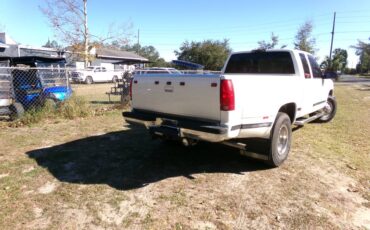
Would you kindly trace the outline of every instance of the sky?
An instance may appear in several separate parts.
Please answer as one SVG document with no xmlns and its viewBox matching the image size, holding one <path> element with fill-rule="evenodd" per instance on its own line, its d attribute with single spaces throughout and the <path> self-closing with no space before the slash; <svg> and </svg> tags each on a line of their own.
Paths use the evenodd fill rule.
<svg viewBox="0 0 370 230">
<path fill-rule="evenodd" d="M 312 34 L 316 41 L 317 55 L 321 61 L 327 54 L 329 56 L 333 16 L 336 11 L 336 22 L 333 49 L 338 48 L 347 49 L 349 56 L 348 65 L 353 68 L 358 60 L 354 50 L 349 46 L 357 44 L 358 39 L 369 42 L 370 34 L 370 0 L 283 0 L 277 1 L 257 0 L 188 0 L 184 1 L 164 0 L 153 1 L 149 0 L 133 1 L 119 0 L 88 0 L 88 7 L 89 27 L 92 34 L 103 35 L 107 33 L 112 22 L 117 25 L 132 24 L 129 30 L 131 43 L 137 43 L 138 31 L 140 31 L 139 41 L 141 45 L 152 45 L 159 51 L 160 55 L 168 61 L 176 59 L 174 50 L 178 50 L 184 41 L 202 41 L 207 39 L 218 40 L 228 39 L 233 51 L 241 51 L 254 49 L 258 47 L 258 41 L 269 40 L 272 32 L 279 37 L 279 46 L 285 45 L 289 48 L 294 48 L 294 38 L 299 27 L 307 20 L 311 20 L 314 26 Z M 2 29 L 17 42 L 25 45 L 40 46 L 46 43 L 48 39 L 59 41 L 53 30 L 49 25 L 47 19 L 40 10 L 38 6 L 45 6 L 44 0 L 0 0 L 0 30 Z"/>
</svg>

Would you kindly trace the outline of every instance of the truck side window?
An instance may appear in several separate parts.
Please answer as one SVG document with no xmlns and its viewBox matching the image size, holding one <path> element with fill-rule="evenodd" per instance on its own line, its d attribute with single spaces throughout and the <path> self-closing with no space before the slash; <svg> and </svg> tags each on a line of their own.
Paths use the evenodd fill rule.
<svg viewBox="0 0 370 230">
<path fill-rule="evenodd" d="M 314 78 L 321 78 L 322 74 L 321 70 L 314 57 L 310 55 L 308 55 L 308 58 L 311 66 L 312 72 Z"/>
<path fill-rule="evenodd" d="M 309 68 L 306 57 L 304 57 L 306 56 L 302 53 L 299 54 L 303 67 L 304 71 L 304 74 L 305 78 L 311 78 L 311 74 L 310 73 Z"/>
</svg>

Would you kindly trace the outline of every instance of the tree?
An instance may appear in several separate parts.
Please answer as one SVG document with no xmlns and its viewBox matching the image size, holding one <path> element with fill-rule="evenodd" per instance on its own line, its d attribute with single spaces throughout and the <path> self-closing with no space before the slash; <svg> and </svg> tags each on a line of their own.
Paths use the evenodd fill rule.
<svg viewBox="0 0 370 230">
<path fill-rule="evenodd" d="M 153 67 L 153 66 L 162 67 L 166 67 L 171 65 L 162 58 L 160 57 L 159 53 L 154 46 L 142 46 L 139 44 L 135 44 L 131 46 L 129 45 L 127 45 L 119 48 L 122 50 L 131 51 L 131 52 L 135 52 L 139 55 L 144 57 L 148 59 L 150 62 L 148 65 L 148 66 Z M 111 44 L 113 45 L 117 45 L 116 41 Z"/>
<path fill-rule="evenodd" d="M 127 32 L 128 26 L 121 26 L 117 28 L 114 28 L 114 24 L 111 25 L 106 36 L 97 36 L 90 33 L 88 23 L 87 0 L 44 0 L 47 6 L 39 8 L 48 19 L 51 26 L 55 31 L 57 36 L 71 47 L 73 52 L 82 54 L 86 67 L 89 60 L 89 52 L 90 40 L 93 39 L 98 43 L 102 44 L 103 43 L 113 39 L 118 40 L 123 44 L 127 43 L 129 34 Z"/>
<path fill-rule="evenodd" d="M 220 70 L 222 67 L 228 56 L 231 51 L 228 40 L 224 39 L 223 41 L 213 40 L 206 40 L 202 42 L 197 42 L 193 41 L 191 42 L 185 41 L 181 46 L 178 51 L 174 51 L 178 59 L 192 62 L 204 65 L 205 69 L 210 70 Z"/>
<path fill-rule="evenodd" d="M 329 58 L 327 55 L 324 60 L 321 64 L 320 67 L 327 70 L 328 69 L 332 71 L 340 71 L 344 72 L 345 69 L 347 65 L 347 62 L 348 54 L 346 50 L 339 48 L 338 48 L 333 51 L 333 54 L 331 62 L 331 66 L 329 66 L 330 62 Z"/>
<path fill-rule="evenodd" d="M 278 37 L 277 35 L 274 35 L 273 31 L 271 34 L 271 41 L 270 43 L 265 41 L 266 40 L 258 41 L 259 48 L 258 46 L 258 49 L 268 50 L 266 49 L 274 49 L 276 45 L 277 46 L 279 42 Z M 285 45 L 280 48 L 284 48 L 287 46 Z"/>
<path fill-rule="evenodd" d="M 358 41 L 357 45 L 351 46 L 352 48 L 356 49 L 356 55 L 360 56 L 359 57 L 359 62 L 357 66 L 358 72 L 365 73 L 367 73 L 370 69 L 370 43 L 368 43 L 358 40 Z M 370 41 L 370 38 L 369 39 Z"/>
<path fill-rule="evenodd" d="M 57 41 L 53 40 L 51 42 L 48 38 L 48 41 L 41 47 L 49 48 L 60 49 L 62 48 L 61 45 L 59 45 Z"/>
<path fill-rule="evenodd" d="M 310 53 L 313 54 L 315 53 L 315 49 L 314 47 L 316 43 L 316 40 L 312 36 L 313 25 L 311 21 L 306 21 L 299 29 L 295 37 L 294 48 L 300 50 L 305 51 Z"/>
</svg>

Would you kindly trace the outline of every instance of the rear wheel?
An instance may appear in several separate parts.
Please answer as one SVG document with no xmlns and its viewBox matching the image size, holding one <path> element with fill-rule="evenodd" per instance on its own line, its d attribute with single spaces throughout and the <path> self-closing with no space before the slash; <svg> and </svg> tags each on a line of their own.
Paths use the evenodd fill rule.
<svg viewBox="0 0 370 230">
<path fill-rule="evenodd" d="M 318 119 L 319 122 L 323 122 L 323 123 L 331 121 L 334 117 L 336 113 L 337 108 L 337 104 L 335 98 L 331 96 L 329 96 L 326 102 L 326 104 L 324 108 L 325 115 L 324 115 Z"/>
<path fill-rule="evenodd" d="M 93 82 L 93 80 L 91 76 L 87 76 L 85 80 L 85 83 L 88 84 L 92 84 Z"/>
<path fill-rule="evenodd" d="M 11 111 L 10 115 L 10 119 L 13 120 L 19 119 L 24 113 L 24 108 L 22 104 L 18 103 L 13 103 L 10 107 L 10 111 Z"/>
<path fill-rule="evenodd" d="M 118 81 L 118 77 L 117 76 L 113 76 L 112 81 L 113 83 L 117 83 Z"/>
<path fill-rule="evenodd" d="M 289 116 L 285 113 L 279 112 L 275 121 L 275 123 L 272 129 L 272 134 L 270 140 L 269 156 L 268 163 L 269 164 L 274 167 L 280 166 L 287 158 L 290 151 L 292 130 L 291 129 L 291 122 Z"/>
</svg>

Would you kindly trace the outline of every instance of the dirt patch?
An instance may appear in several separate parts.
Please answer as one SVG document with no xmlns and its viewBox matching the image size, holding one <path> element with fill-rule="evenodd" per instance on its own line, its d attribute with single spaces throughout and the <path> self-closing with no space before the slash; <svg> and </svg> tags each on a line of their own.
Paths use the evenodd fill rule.
<svg viewBox="0 0 370 230">
<path fill-rule="evenodd" d="M 364 227 L 368 229 L 370 229 L 370 208 L 362 207 L 361 206 L 354 214 L 354 224 L 359 227 Z"/>
<path fill-rule="evenodd" d="M 47 194 L 51 193 L 56 189 L 57 185 L 57 184 L 52 182 L 48 182 L 42 186 L 38 189 L 38 193 L 43 194 Z"/>
<path fill-rule="evenodd" d="M 9 176 L 9 173 L 2 173 L 4 174 L 0 174 L 0 179 L 4 178 Z"/>
</svg>

